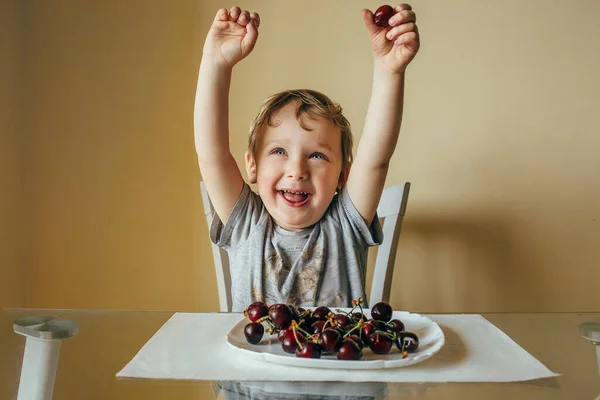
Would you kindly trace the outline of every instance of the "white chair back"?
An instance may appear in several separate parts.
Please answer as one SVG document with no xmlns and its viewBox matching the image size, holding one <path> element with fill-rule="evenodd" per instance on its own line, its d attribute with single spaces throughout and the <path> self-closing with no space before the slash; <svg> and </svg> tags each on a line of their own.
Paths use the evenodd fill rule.
<svg viewBox="0 0 600 400">
<path fill-rule="evenodd" d="M 410 181 L 393 186 L 384 188 L 377 210 L 378 217 L 383 220 L 383 241 L 378 250 L 373 275 L 369 299 L 369 306 L 381 301 L 389 302 L 396 255 L 403 220 L 406 210 L 410 186 Z M 232 308 L 231 289 L 231 277 L 227 252 L 217 246 L 211 242 L 213 256 L 216 273 L 220 312 L 230 312 Z M 203 182 L 200 182 L 204 209 L 209 231 L 215 212 Z"/>
</svg>

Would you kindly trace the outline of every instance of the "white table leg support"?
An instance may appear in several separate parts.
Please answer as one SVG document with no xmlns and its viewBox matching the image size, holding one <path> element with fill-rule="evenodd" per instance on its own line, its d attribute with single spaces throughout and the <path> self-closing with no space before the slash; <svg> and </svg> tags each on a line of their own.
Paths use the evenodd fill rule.
<svg viewBox="0 0 600 400">
<path fill-rule="evenodd" d="M 27 337 L 26 342 L 20 380 L 17 400 L 52 400 L 55 379 L 61 344 L 61 340 L 45 340 Z"/>
<path fill-rule="evenodd" d="M 22 317 L 14 321 L 14 331 L 26 337 L 25 347 L 22 366 L 17 400 L 51 400 L 53 395 L 56 374 L 61 346 L 61 341 L 76 335 L 79 326 L 76 322 L 43 316 Z"/>
<path fill-rule="evenodd" d="M 599 375 L 600 377 L 600 344 L 598 344 L 594 347 L 596 347 L 597 359 L 598 365 L 598 369 Z"/>
<path fill-rule="evenodd" d="M 600 321 L 596 322 L 590 322 L 580 323 L 579 327 L 582 337 L 586 339 L 591 342 L 591 344 L 595 345 L 598 365 L 598 372 L 600 376 Z"/>
</svg>

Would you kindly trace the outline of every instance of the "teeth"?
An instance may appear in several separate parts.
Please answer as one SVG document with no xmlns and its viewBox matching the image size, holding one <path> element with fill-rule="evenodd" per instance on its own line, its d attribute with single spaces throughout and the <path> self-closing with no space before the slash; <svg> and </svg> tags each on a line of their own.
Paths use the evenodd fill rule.
<svg viewBox="0 0 600 400">
<path fill-rule="evenodd" d="M 306 192 L 299 192 L 288 190 L 281 190 L 284 192 L 296 194 L 301 194 L 308 195 L 308 193 Z"/>
</svg>

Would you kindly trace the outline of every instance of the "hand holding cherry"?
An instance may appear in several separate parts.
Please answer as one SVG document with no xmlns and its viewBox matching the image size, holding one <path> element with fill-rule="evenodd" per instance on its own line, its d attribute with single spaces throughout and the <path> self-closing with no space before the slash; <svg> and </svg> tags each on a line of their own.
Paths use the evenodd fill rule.
<svg viewBox="0 0 600 400">
<path fill-rule="evenodd" d="M 394 7 L 387 5 L 380 6 L 373 14 L 370 10 L 364 9 L 362 12 L 364 22 L 366 26 L 372 42 L 372 47 L 375 57 L 379 59 L 391 72 L 399 72 L 404 70 L 416 55 L 420 47 L 420 40 L 417 26 L 416 25 L 416 15 L 409 4 L 400 4 Z"/>
</svg>

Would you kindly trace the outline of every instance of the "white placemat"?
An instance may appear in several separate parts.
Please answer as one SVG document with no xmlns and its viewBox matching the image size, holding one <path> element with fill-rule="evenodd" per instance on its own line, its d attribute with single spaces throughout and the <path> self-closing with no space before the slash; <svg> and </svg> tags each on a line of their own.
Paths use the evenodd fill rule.
<svg viewBox="0 0 600 400">
<path fill-rule="evenodd" d="M 117 373 L 117 377 L 159 379 L 257 381 L 339 381 L 362 382 L 508 382 L 523 381 L 557 376 L 500 330 L 480 315 L 426 315 L 439 324 L 445 334 L 446 342 L 444 348 L 430 359 L 418 364 L 402 368 L 371 370 L 340 370 L 307 368 L 278 365 L 251 359 L 226 343 L 226 334 L 236 322 L 243 318 L 243 314 L 195 313 L 176 313 L 165 323 L 122 370 Z"/>
</svg>

